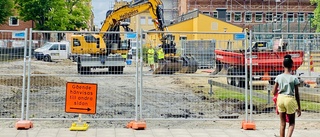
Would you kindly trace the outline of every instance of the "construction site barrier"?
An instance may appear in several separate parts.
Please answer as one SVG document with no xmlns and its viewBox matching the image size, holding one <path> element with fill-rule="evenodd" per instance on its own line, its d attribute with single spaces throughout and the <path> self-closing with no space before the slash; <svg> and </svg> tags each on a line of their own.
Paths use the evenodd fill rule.
<svg viewBox="0 0 320 137">
<path fill-rule="evenodd" d="M 89 34 L 96 34 L 96 32 L 58 31 L 43 31 L 29 30 L 29 38 L 20 38 L 25 44 L 23 56 L 16 52 L 11 53 L 1 52 L 1 62 L 0 83 L 2 95 L 0 99 L 4 103 L 0 108 L 0 120 L 17 122 L 22 120 L 21 125 L 26 124 L 27 129 L 32 127 L 36 124 L 49 122 L 51 127 L 68 127 L 77 121 L 84 122 L 83 127 L 123 127 L 135 129 L 143 129 L 151 127 L 175 127 L 193 125 L 200 127 L 211 127 L 215 128 L 230 127 L 230 123 L 247 130 L 259 129 L 263 125 L 255 125 L 258 123 L 279 121 L 279 117 L 275 112 L 275 105 L 272 101 L 271 92 L 273 81 L 279 72 L 262 73 L 259 69 L 274 70 L 275 64 L 268 64 L 269 68 L 257 68 L 258 64 L 270 57 L 276 58 L 286 55 L 280 51 L 286 49 L 282 47 L 276 51 L 272 48 L 275 44 L 273 39 L 256 39 L 255 35 L 268 36 L 273 34 L 267 33 L 257 33 L 251 32 L 249 36 L 242 32 L 215 33 L 211 32 L 167 32 L 175 37 L 170 42 L 175 44 L 176 52 L 166 56 L 166 60 L 157 60 L 158 54 L 154 54 L 154 71 L 150 67 L 147 52 L 149 48 L 154 48 L 155 52 L 159 49 L 160 42 L 157 38 L 159 32 L 152 31 L 130 32 L 137 35 L 130 41 L 137 45 L 132 55 L 120 63 L 124 66 L 123 70 L 106 68 L 79 69 L 77 56 L 70 56 L 66 59 L 62 58 L 37 58 L 41 51 L 37 50 L 48 42 L 72 43 L 72 36 L 78 34 L 84 35 Z M 301 58 L 302 64 L 295 64 L 296 74 L 302 82 L 300 89 L 303 116 L 296 119 L 302 122 L 319 121 L 319 99 L 317 94 L 316 83 L 308 83 L 307 80 L 315 81 L 317 77 L 317 52 L 311 52 L 311 58 L 307 58 L 307 52 L 293 44 L 293 41 L 283 39 L 283 43 L 288 43 L 286 50 L 292 52 L 294 56 L 300 59 L 300 53 L 305 54 Z M 72 109 L 91 112 L 93 108 L 82 108 L 77 106 L 85 106 L 90 105 L 85 100 L 91 100 L 91 93 L 84 90 L 71 92 L 82 96 L 66 96 L 68 82 L 97 84 L 96 113 L 66 113 L 66 98 L 76 100 Z M 0 40 L 16 40 L 16 38 L 11 38 L 13 31 L 1 31 L 8 34 Z M 265 48 L 257 54 L 256 49 L 249 49 L 253 46 L 253 42 Z M 95 58 L 87 59 L 88 62 L 93 61 L 103 64 L 105 60 Z M 120 33 L 122 40 L 130 40 L 125 33 Z M 162 67 L 167 73 L 156 73 L 158 67 Z M 255 62 L 259 55 L 269 54 L 259 61 Z M 197 67 L 198 60 L 204 67 Z M 228 52 L 228 56 L 220 56 L 224 52 Z M 7 47 L 6 51 L 11 51 L 12 47 Z M 281 33 L 285 37 L 289 34 Z"/>
</svg>

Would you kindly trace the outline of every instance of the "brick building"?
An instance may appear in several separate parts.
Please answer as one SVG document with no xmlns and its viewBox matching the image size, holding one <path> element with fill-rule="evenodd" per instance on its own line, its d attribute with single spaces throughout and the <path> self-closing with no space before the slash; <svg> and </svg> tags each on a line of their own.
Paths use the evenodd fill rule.
<svg viewBox="0 0 320 137">
<path fill-rule="evenodd" d="M 275 22 L 280 23 L 280 22 L 293 24 L 302 23 L 302 24 L 308 22 L 310 16 L 313 16 L 313 12 L 317 5 L 312 5 L 309 0 L 179 0 L 179 6 L 178 10 L 180 15 L 196 9 L 199 10 L 205 14 L 218 18 L 218 13 L 217 9 L 226 9 L 226 14 L 223 20 L 242 27 L 250 27 L 254 25 L 261 24 L 270 23 Z"/>
<path fill-rule="evenodd" d="M 26 21 L 26 22 L 21 20 L 16 16 L 12 16 L 8 18 L 8 22 L 4 24 L 0 24 L 0 30 L 24 30 L 26 28 L 34 28 L 34 22 L 32 21 Z"/>
<path fill-rule="evenodd" d="M 23 39 L 21 38 L 15 38 L 12 36 L 21 32 L 19 31 L 23 31 L 27 28 L 34 28 L 35 24 L 33 21 L 26 21 L 26 22 L 21 20 L 16 16 L 10 16 L 7 22 L 3 24 L 0 24 L 0 47 L 19 47 L 23 46 Z M 29 34 L 28 32 L 27 36 Z M 4 31 L 1 31 L 2 30 Z"/>
</svg>

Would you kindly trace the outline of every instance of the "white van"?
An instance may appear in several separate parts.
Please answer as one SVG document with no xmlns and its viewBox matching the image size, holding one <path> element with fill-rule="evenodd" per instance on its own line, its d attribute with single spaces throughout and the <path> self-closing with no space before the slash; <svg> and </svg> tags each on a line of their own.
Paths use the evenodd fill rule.
<svg viewBox="0 0 320 137">
<path fill-rule="evenodd" d="M 66 41 L 61 41 L 63 42 L 49 42 L 45 43 L 42 47 L 39 48 L 34 51 L 34 55 L 37 60 L 43 60 L 47 62 L 49 62 L 55 60 L 60 60 L 72 58 L 71 57 L 70 43 Z"/>
</svg>

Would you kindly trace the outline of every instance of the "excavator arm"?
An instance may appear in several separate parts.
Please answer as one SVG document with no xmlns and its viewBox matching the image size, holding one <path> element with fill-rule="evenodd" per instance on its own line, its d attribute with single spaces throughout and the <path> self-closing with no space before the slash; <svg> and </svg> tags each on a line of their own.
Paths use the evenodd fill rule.
<svg viewBox="0 0 320 137">
<path fill-rule="evenodd" d="M 123 44 L 122 46 L 123 41 L 121 39 L 119 31 L 120 31 L 120 26 L 124 27 L 126 31 L 130 30 L 127 25 L 125 28 L 120 22 L 124 20 L 144 12 L 149 11 L 154 23 L 154 25 L 157 31 L 164 31 L 165 27 L 164 25 L 163 6 L 161 0 L 141 0 L 139 1 L 131 2 L 131 3 L 123 6 L 113 11 L 108 11 L 106 18 L 98 34 L 86 35 L 74 35 L 73 38 L 72 53 L 77 54 L 105 55 L 109 55 L 110 53 L 127 54 L 130 48 L 130 44 L 127 48 Z"/>
<path fill-rule="evenodd" d="M 103 39 L 105 44 L 106 54 L 115 53 L 126 54 L 128 51 L 130 47 L 122 49 L 120 34 L 118 33 L 111 33 L 114 32 L 119 32 L 120 30 L 120 26 L 124 27 L 125 31 L 130 31 L 130 28 L 126 27 L 122 25 L 122 21 L 126 19 L 130 18 L 146 11 L 150 11 L 149 12 L 151 16 L 155 27 L 157 31 L 164 31 L 165 27 L 164 25 L 163 6 L 161 0 L 142 0 L 138 1 L 132 2 L 131 3 L 123 6 L 113 11 L 109 11 L 99 33 L 99 36 Z M 115 48 L 112 47 L 117 47 L 117 50 L 110 50 Z M 159 37 L 162 38 L 162 34 L 158 34 Z M 110 33 L 105 33 L 108 32 Z M 103 48 L 105 47 L 100 47 Z M 100 50 L 101 51 L 104 49 Z"/>
<path fill-rule="evenodd" d="M 102 37 L 104 37 L 105 32 L 110 31 L 112 31 L 115 26 L 119 26 L 120 25 L 120 21 L 122 21 L 146 11 L 149 10 L 149 11 L 154 23 L 154 25 L 157 31 L 164 31 L 165 26 L 164 25 L 163 6 L 161 1 L 159 0 L 139 0 L 141 1 L 132 2 L 132 3 L 121 7 L 115 10 L 107 16 L 101 28 L 99 35 Z"/>
</svg>

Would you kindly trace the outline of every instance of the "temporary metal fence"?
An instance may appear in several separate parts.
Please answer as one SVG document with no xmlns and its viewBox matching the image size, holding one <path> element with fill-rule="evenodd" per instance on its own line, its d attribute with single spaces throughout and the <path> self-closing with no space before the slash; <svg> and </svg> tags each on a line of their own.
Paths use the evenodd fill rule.
<svg viewBox="0 0 320 137">
<path fill-rule="evenodd" d="M 27 36 L 27 29 L 23 30 L 19 30 L 15 31 L 7 30 L 0 30 L 0 64 L 1 62 L 0 82 L 1 90 L 0 88 L 1 96 L 0 101 L 2 102 L 0 106 L 0 119 L 17 119 L 24 115 L 24 105 L 25 105 L 23 96 L 25 92 L 26 82 L 25 70 L 26 68 L 26 53 L 27 42 L 26 44 Z"/>
<path fill-rule="evenodd" d="M 301 108 L 303 113 L 301 117 L 296 119 L 304 121 L 313 120 L 318 120 L 317 117 L 319 117 L 319 100 L 317 90 L 317 80 L 319 76 L 317 64 L 312 60 L 316 60 L 317 51 L 315 50 L 318 46 L 316 37 L 312 39 L 300 39 L 302 40 L 287 39 L 285 38 L 292 37 L 298 37 L 317 36 L 319 34 L 313 33 L 274 33 L 256 32 L 252 32 L 252 38 L 257 38 L 255 37 L 260 36 L 276 35 L 282 37 L 275 37 L 271 39 L 265 40 L 256 39 L 252 39 L 252 42 L 268 41 L 269 46 L 261 50 L 265 51 L 263 52 L 269 53 L 264 60 L 274 60 L 273 62 L 268 62 L 268 64 L 262 60 L 258 60 L 254 61 L 256 57 L 262 55 L 259 53 L 252 52 L 252 57 L 253 61 L 252 64 L 253 68 L 250 72 L 253 78 L 257 77 L 262 79 L 269 80 L 269 82 L 266 82 L 264 87 L 259 88 L 263 90 L 253 90 L 255 94 L 258 93 L 268 97 L 267 100 L 267 104 L 264 102 L 259 102 L 256 106 L 257 110 L 261 111 L 256 113 L 264 113 L 270 111 L 270 108 L 274 108 L 274 103 L 272 100 L 273 96 L 271 92 L 274 84 L 273 80 L 280 74 L 284 72 L 282 60 L 275 60 L 273 59 L 280 58 L 284 58 L 284 56 L 289 54 L 293 60 L 294 64 L 292 70 L 292 74 L 297 76 L 300 82 L 299 89 L 301 104 Z M 277 120 L 279 117 L 258 118 L 257 115 L 253 115 L 255 120 Z M 268 71 L 268 73 L 258 73 L 262 70 Z M 273 109 L 272 113 L 275 113 Z"/>
<path fill-rule="evenodd" d="M 261 33 L 251 32 L 249 37 L 242 33 L 225 32 L 221 33 L 203 32 L 169 32 L 165 33 L 154 31 L 128 32 L 123 33 L 113 32 L 102 34 L 95 32 L 61 31 L 38 31 L 30 29 L 29 33 L 25 30 L 25 38 L 20 38 L 24 43 L 24 57 L 13 53 L 7 57 L 1 52 L 1 63 L 0 82 L 2 95 L 1 100 L 4 104 L 0 106 L 0 119 L 27 119 L 37 121 L 62 121 L 77 120 L 82 113 L 66 113 L 66 83 L 72 82 L 81 83 L 93 83 L 98 84 L 96 113 L 83 115 L 83 120 L 94 122 L 99 121 L 118 121 L 142 120 L 163 122 L 168 121 L 249 121 L 280 120 L 276 114 L 271 92 L 274 78 L 281 73 L 282 63 L 281 59 L 274 62 L 267 62 L 268 59 L 276 60 L 287 54 L 291 54 L 295 61 L 299 61 L 303 64 L 295 63 L 296 73 L 301 80 L 317 81 L 319 68 L 314 67 L 312 55 L 318 54 L 310 48 L 306 50 L 297 50 L 296 45 L 288 40 L 282 40 L 283 44 L 275 38 L 270 46 L 270 41 L 254 38 L 259 35 L 270 35 L 276 33 Z M 103 45 L 102 35 L 108 36 L 109 40 L 105 42 L 112 48 L 107 50 L 114 51 L 121 48 L 126 54 L 130 42 L 137 45 L 135 54 L 123 56 L 120 62 L 115 63 L 100 55 L 90 56 L 82 49 L 69 46 L 87 43 L 93 43 L 92 50 Z M 303 84 L 300 88 L 302 112 L 304 116 L 297 119 L 304 121 L 311 120 L 319 120 L 319 101 L 316 86 L 309 83 L 310 88 Z M 164 61 L 157 59 L 157 53 L 155 57 L 154 70 L 150 71 L 148 59 L 148 48 L 154 48 L 156 53 L 161 43 L 158 33 L 173 37 L 165 42 L 174 46 L 167 45 L 165 51 L 172 51 L 171 47 L 176 49 Z M 197 57 L 208 54 L 215 64 L 210 68 L 199 68 Z M 61 52 L 48 52 L 56 49 L 61 50 L 66 49 L 70 47 L 67 58 L 52 58 Z M 9 36 L 12 31 L 0 31 L 2 35 L 0 41 L 17 40 Z M 282 33 L 278 35 L 317 35 L 315 34 L 298 33 L 290 34 Z M 214 50 L 201 53 L 201 47 L 211 49 L 214 44 Z M 56 44 L 58 48 L 44 47 L 49 42 L 59 42 L 52 43 L 52 47 Z M 193 43 L 184 48 L 186 41 Z M 209 46 L 200 44 L 214 42 Z M 111 40 L 121 38 L 122 41 L 109 41 Z M 176 126 L 174 122 L 165 126 Z M 123 69 L 114 66 L 124 65 Z M 110 122 L 95 126 L 104 126 Z M 276 43 L 281 46 L 274 48 Z M 308 43 L 301 44 L 304 48 Z M 59 38 L 50 36 L 65 36 Z M 163 70 L 167 70 L 162 73 L 156 73 Z M 203 58 L 209 61 L 208 56 Z"/>
<path fill-rule="evenodd" d="M 216 44 L 215 40 L 182 40 L 181 43 L 181 56 L 193 55 L 197 61 L 198 63 L 198 68 L 212 68 L 214 64 L 214 56 L 215 44 Z"/>
<path fill-rule="evenodd" d="M 224 52 L 238 52 L 241 60 L 236 59 L 233 63 L 244 66 L 246 62 L 242 62 L 248 57 L 246 53 L 247 45 L 242 45 L 248 42 L 247 36 L 243 33 L 239 33 L 225 32 L 221 33 L 203 32 L 172 32 L 162 33 L 164 37 L 172 36 L 172 39 L 168 38 L 166 42 L 171 45 L 163 48 L 167 48 L 174 45 L 176 49 L 182 49 L 181 54 L 178 51 L 169 53 L 173 56 L 167 57 L 167 61 L 154 63 L 156 67 L 154 71 L 147 71 L 151 68 L 148 66 L 144 67 L 142 73 L 143 86 L 142 97 L 142 118 L 147 120 L 174 121 L 203 121 L 212 120 L 216 121 L 237 120 L 248 120 L 248 99 L 249 95 L 248 88 L 242 88 L 234 86 L 235 78 L 245 85 L 242 87 L 249 87 L 244 82 L 248 71 L 244 71 L 236 70 L 231 73 L 222 68 L 222 64 L 217 65 L 212 68 L 198 68 L 197 66 L 200 61 L 196 58 L 200 56 L 206 56 L 206 54 L 199 54 L 203 47 L 210 49 L 205 53 L 209 53 L 215 54 L 212 59 L 216 61 L 221 60 L 221 55 L 216 54 L 217 51 Z M 159 32 L 153 31 L 143 31 L 141 35 L 146 35 L 145 40 L 147 45 L 158 45 L 162 42 L 156 39 Z M 215 51 L 211 49 L 210 44 L 204 45 L 208 41 L 217 47 Z M 186 49 L 186 42 L 192 43 Z M 158 46 L 154 48 L 158 51 Z M 195 55 L 195 59 L 191 58 Z M 197 62 L 195 66 L 193 62 Z M 231 60 L 226 59 L 227 62 Z M 228 55 L 224 57 L 230 57 Z"/>
</svg>

